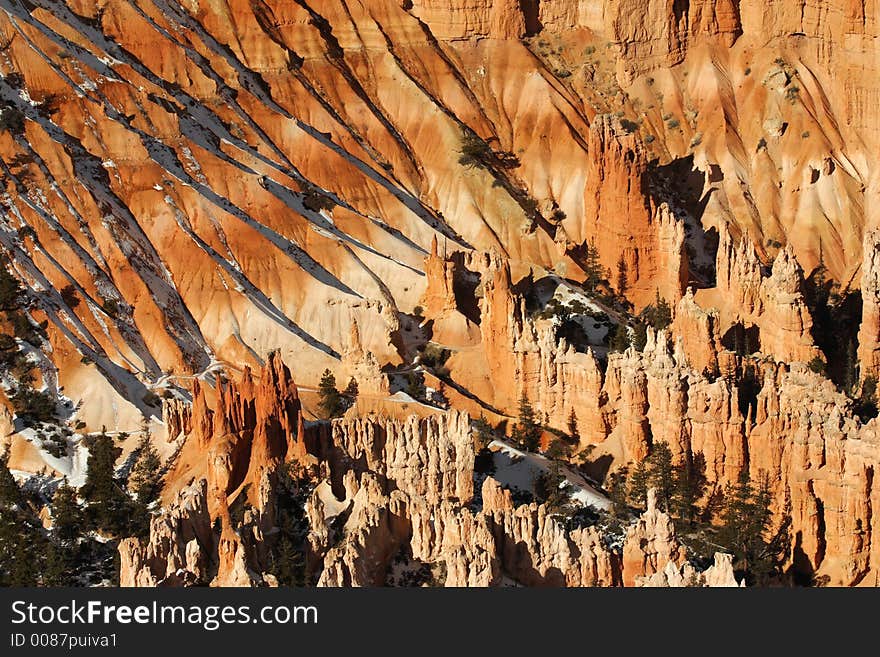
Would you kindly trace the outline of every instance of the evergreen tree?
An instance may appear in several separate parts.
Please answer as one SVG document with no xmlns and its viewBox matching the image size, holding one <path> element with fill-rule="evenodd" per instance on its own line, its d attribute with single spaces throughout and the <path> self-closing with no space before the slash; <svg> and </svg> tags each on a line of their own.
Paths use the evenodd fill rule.
<svg viewBox="0 0 880 657">
<path fill-rule="evenodd" d="M 745 528 L 749 521 L 749 515 L 752 511 L 750 502 L 754 493 L 747 469 L 743 469 L 735 484 L 727 484 L 724 493 L 724 502 L 720 517 L 721 527 L 718 534 L 718 540 L 727 547 L 733 550 L 736 558 L 743 558 L 747 539 Z"/>
<path fill-rule="evenodd" d="M 77 566 L 73 546 L 64 545 L 51 541 L 46 541 L 45 561 L 42 571 L 41 583 L 45 586 L 67 586 L 72 585 L 72 576 Z"/>
<path fill-rule="evenodd" d="M 541 428 L 535 417 L 535 413 L 524 390 L 519 401 L 519 415 L 518 420 L 512 431 L 512 438 L 522 449 L 533 452 L 537 451 L 540 444 L 541 432 Z"/>
<path fill-rule="evenodd" d="M 88 501 L 89 515 L 99 529 L 117 534 L 126 530 L 130 517 L 130 507 L 127 496 L 123 493 L 115 478 L 115 462 L 122 450 L 114 445 L 111 437 L 103 432 L 97 436 L 89 436 L 86 445 L 90 451 L 87 466 L 86 482 L 80 490 L 80 495 Z"/>
<path fill-rule="evenodd" d="M 850 394 L 854 389 L 858 381 L 858 365 L 855 345 L 853 341 L 849 340 L 846 347 L 841 384 L 844 392 Z"/>
<path fill-rule="evenodd" d="M 302 550 L 298 548 L 289 528 L 285 528 L 281 532 L 272 555 L 272 573 L 276 578 L 279 584 L 283 586 L 305 586 L 304 580 L 305 562 Z"/>
<path fill-rule="evenodd" d="M 34 586 L 39 583 L 38 562 L 35 557 L 33 537 L 31 531 L 24 531 L 15 544 L 10 573 L 9 586 L 16 588 Z"/>
<path fill-rule="evenodd" d="M 46 551 L 46 543 L 36 518 L 24 510 L 0 504 L 0 586 L 18 587 L 35 586 L 41 583 L 41 572 L 43 568 Z"/>
<path fill-rule="evenodd" d="M 877 387 L 878 383 L 877 378 L 873 376 L 867 376 L 862 382 L 861 391 L 858 398 L 854 400 L 853 409 L 854 413 L 859 416 L 863 422 L 867 422 L 869 419 L 877 417 L 878 413 Z"/>
<path fill-rule="evenodd" d="M 475 434 L 477 447 L 480 448 L 487 447 L 495 438 L 495 432 L 491 425 L 487 420 L 484 414 L 481 413 L 480 417 L 473 421 L 473 427 Z"/>
<path fill-rule="evenodd" d="M 580 441 L 579 429 L 578 427 L 577 416 L 574 408 L 572 407 L 567 421 L 567 425 L 569 442 L 573 445 L 577 445 Z"/>
<path fill-rule="evenodd" d="M 494 458 L 492 453 L 488 446 L 495 438 L 494 431 L 484 415 L 482 413 L 479 418 L 473 421 L 473 426 L 477 451 L 475 458 L 474 471 L 480 474 L 491 474 L 495 472 Z"/>
<path fill-rule="evenodd" d="M 628 287 L 628 268 L 625 260 L 622 254 L 617 263 L 617 291 L 619 296 L 624 297 L 629 288 Z"/>
<path fill-rule="evenodd" d="M 279 469 L 277 489 L 277 511 L 276 522 L 278 529 L 268 541 L 269 553 L 269 569 L 282 586 L 303 586 L 307 584 L 306 577 L 305 551 L 308 547 L 307 540 L 309 525 L 305 510 L 306 503 L 314 487 L 312 475 L 294 463 L 288 463 Z"/>
<path fill-rule="evenodd" d="M 565 479 L 558 461 L 552 461 L 548 469 L 535 479 L 534 487 L 537 499 L 544 504 L 551 515 L 568 515 L 572 512 L 571 497 L 573 486 Z"/>
<path fill-rule="evenodd" d="M 659 331 L 667 328 L 672 323 L 672 313 L 671 308 L 665 298 L 659 296 L 659 289 L 655 293 L 655 311 L 653 325 L 655 330 Z"/>
<path fill-rule="evenodd" d="M 655 488 L 658 500 L 661 504 L 663 509 L 669 510 L 673 493 L 675 476 L 671 451 L 666 442 L 658 442 L 653 445 L 650 455 L 647 460 L 648 464 L 648 472 L 647 483 L 649 488 Z"/>
<path fill-rule="evenodd" d="M 621 322 L 616 327 L 609 342 L 609 352 L 624 352 L 629 347 L 630 343 L 629 333 L 625 323 Z"/>
<path fill-rule="evenodd" d="M 612 503 L 612 513 L 616 518 L 625 518 L 629 513 L 627 494 L 627 468 L 623 467 L 609 475 L 609 483 L 607 489 L 609 498 Z"/>
<path fill-rule="evenodd" d="M 697 503 L 702 496 L 705 486 L 705 459 L 701 452 L 688 459 L 683 459 L 674 469 L 674 479 L 671 503 L 672 514 L 688 526 L 692 525 L 698 514 Z"/>
<path fill-rule="evenodd" d="M 647 459 L 644 459 L 636 465 L 629 478 L 627 494 L 631 505 L 644 509 L 647 503 L 648 474 L 648 466 Z"/>
<path fill-rule="evenodd" d="M 585 254 L 582 267 L 585 274 L 584 287 L 591 292 L 595 292 L 599 285 L 606 277 L 607 273 L 600 260 L 599 251 L 595 244 L 595 240 L 591 239 L 585 250 Z"/>
<path fill-rule="evenodd" d="M 345 389 L 344 394 L 347 396 L 353 401 L 356 399 L 359 393 L 359 387 L 357 382 L 355 378 L 351 377 Z"/>
<path fill-rule="evenodd" d="M 643 351 L 647 343 L 647 325 L 642 321 L 637 321 L 634 326 L 633 331 L 632 346 L 639 352 Z"/>
<path fill-rule="evenodd" d="M 103 432 L 96 436 L 90 436 L 86 438 L 86 445 L 89 451 L 89 457 L 87 463 L 86 481 L 80 491 L 81 495 L 90 500 L 106 500 L 111 498 L 115 495 L 116 485 L 114 478 L 115 462 L 121 453 L 121 449 L 114 445 L 111 437 Z"/>
<path fill-rule="evenodd" d="M 129 476 L 128 485 L 129 489 L 134 495 L 139 504 L 147 506 L 157 498 L 161 488 L 161 461 L 158 453 L 152 444 L 150 432 L 144 431 L 137 447 L 137 458 Z"/>
<path fill-rule="evenodd" d="M 17 278 L 11 274 L 7 268 L 8 260 L 5 256 L 0 259 L 0 310 L 10 311 L 19 308 L 21 297 L 21 286 Z"/>
<path fill-rule="evenodd" d="M 736 483 L 726 487 L 724 503 L 720 515 L 720 526 L 716 541 L 734 555 L 735 568 L 748 574 L 755 582 L 764 583 L 774 574 L 787 547 L 788 539 L 786 534 L 787 520 L 783 519 L 782 526 L 775 536 L 768 536 L 772 520 L 771 506 L 773 498 L 771 482 L 766 473 L 762 473 L 757 488 L 752 484 L 747 470 L 743 470 Z"/>
<path fill-rule="evenodd" d="M 483 447 L 475 454 L 474 467 L 474 471 L 478 474 L 484 474 L 491 475 L 495 473 L 496 468 L 492 451 L 487 447 Z"/>
<path fill-rule="evenodd" d="M 341 413 L 341 401 L 340 394 L 336 386 L 336 381 L 334 376 L 329 369 L 325 369 L 320 380 L 318 392 L 319 398 L 319 407 L 321 414 L 324 419 L 331 419 L 335 417 L 339 417 Z"/>
<path fill-rule="evenodd" d="M 9 453 L 7 449 L 0 457 L 0 506 L 5 505 L 21 505 L 22 501 L 21 491 L 18 485 L 8 467 Z"/>
<path fill-rule="evenodd" d="M 665 329 L 671 324 L 672 318 L 672 310 L 670 305 L 664 298 L 659 295 L 659 290 L 655 290 L 655 303 L 646 307 L 641 313 L 640 318 L 646 323 L 650 325 L 657 331 Z"/>
<path fill-rule="evenodd" d="M 409 396 L 416 400 L 424 399 L 426 395 L 426 391 L 424 381 L 424 376 L 421 372 L 413 371 L 408 374 L 407 378 L 408 382 L 405 391 Z"/>
<path fill-rule="evenodd" d="M 571 450 L 571 446 L 567 441 L 557 436 L 556 438 L 552 439 L 544 453 L 549 459 L 562 459 L 566 460 L 569 458 Z"/>
<path fill-rule="evenodd" d="M 70 487 L 65 480 L 56 490 L 51 504 L 52 526 L 52 532 L 53 538 L 64 544 L 72 545 L 79 537 L 83 528 L 83 519 L 76 492 L 74 488 Z"/>
</svg>

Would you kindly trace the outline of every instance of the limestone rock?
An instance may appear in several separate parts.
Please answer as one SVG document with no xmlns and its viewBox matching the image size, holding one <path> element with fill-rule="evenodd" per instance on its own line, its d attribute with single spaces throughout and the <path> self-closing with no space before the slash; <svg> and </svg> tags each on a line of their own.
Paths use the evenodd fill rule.
<svg viewBox="0 0 880 657">
<path fill-rule="evenodd" d="M 630 587 L 636 583 L 637 578 L 662 572 L 670 563 L 678 567 L 685 559 L 685 551 L 676 538 L 672 518 L 657 508 L 656 491 L 649 488 L 647 499 L 647 508 L 636 524 L 628 529 L 623 549 L 623 584 Z"/>
<path fill-rule="evenodd" d="M 877 376 L 880 372 L 880 231 L 875 229 L 866 231 L 863 248 L 863 260 L 861 278 L 862 308 L 862 319 L 859 330 L 858 341 L 858 359 L 861 366 L 861 373 L 862 377 L 870 375 Z"/>
</svg>

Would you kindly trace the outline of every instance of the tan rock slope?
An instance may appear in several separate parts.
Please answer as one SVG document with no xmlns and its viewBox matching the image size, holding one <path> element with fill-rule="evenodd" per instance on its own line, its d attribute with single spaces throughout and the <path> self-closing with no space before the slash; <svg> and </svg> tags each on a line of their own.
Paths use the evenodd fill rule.
<svg viewBox="0 0 880 657">
<path fill-rule="evenodd" d="M 860 0 L 541 0 L 200 1 L 196 0 L 0 0 L 0 264 L 25 290 L 13 305 L 3 302 L 0 424 L 13 472 L 82 482 L 86 434 L 107 430 L 124 438 L 120 474 L 142 429 L 151 429 L 163 462 L 164 491 L 146 538 L 121 542 L 124 585 L 271 584 L 294 576 L 274 556 L 283 537 L 296 577 L 323 585 L 373 585 L 414 580 L 451 585 L 738 585 L 729 554 L 695 556 L 655 498 L 613 541 L 602 523 L 568 527 L 548 505 L 524 502 L 504 481 L 474 475 L 482 422 L 512 437 L 524 400 L 532 405 L 545 453 L 559 436 L 573 434 L 567 461 L 609 493 L 613 476 L 668 445 L 676 464 L 704 459 L 709 498 L 746 473 L 771 480 L 774 530 L 791 521 L 784 566 L 791 577 L 843 585 L 877 585 L 880 440 L 870 409 L 880 368 L 880 172 L 880 28 L 877 3 Z M 58 400 L 52 425 L 67 432 L 56 455 L 45 426 L 30 426 L 18 389 L 25 368 L 35 388 Z M 345 417 L 328 422 L 318 386 L 327 370 L 346 393 Z"/>
</svg>

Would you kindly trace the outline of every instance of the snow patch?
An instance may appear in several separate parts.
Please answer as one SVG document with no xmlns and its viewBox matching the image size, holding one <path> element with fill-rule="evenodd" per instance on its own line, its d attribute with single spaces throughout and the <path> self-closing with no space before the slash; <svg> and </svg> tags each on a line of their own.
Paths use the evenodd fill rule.
<svg viewBox="0 0 880 657">
<path fill-rule="evenodd" d="M 488 445 L 492 449 L 496 470 L 493 476 L 503 487 L 519 490 L 535 494 L 534 484 L 536 478 L 550 469 L 551 461 L 543 456 L 518 449 L 504 441 L 494 440 Z M 611 507 L 611 501 L 596 490 L 581 476 L 568 467 L 563 465 L 560 469 L 564 479 L 573 489 L 571 500 L 583 506 L 588 506 L 607 512 Z"/>
</svg>

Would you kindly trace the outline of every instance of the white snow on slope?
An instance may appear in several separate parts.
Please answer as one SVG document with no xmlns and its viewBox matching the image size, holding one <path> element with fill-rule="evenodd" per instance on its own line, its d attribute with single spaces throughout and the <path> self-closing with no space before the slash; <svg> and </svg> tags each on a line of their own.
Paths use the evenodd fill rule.
<svg viewBox="0 0 880 657">
<path fill-rule="evenodd" d="M 502 486 L 526 491 L 534 494 L 534 480 L 541 474 L 549 470 L 551 462 L 544 456 L 520 450 L 503 441 L 493 440 L 489 446 L 495 453 L 496 472 L 493 476 Z M 573 487 L 572 500 L 584 506 L 588 506 L 601 510 L 608 510 L 612 507 L 610 500 L 590 486 L 583 477 L 563 465 L 561 472 L 566 482 Z"/>
<path fill-rule="evenodd" d="M 89 451 L 81 442 L 81 436 L 74 435 L 73 439 L 74 445 L 68 448 L 68 455 L 61 457 L 55 457 L 43 448 L 43 441 L 36 434 L 34 428 L 27 428 L 20 431 L 19 435 L 23 437 L 37 449 L 41 458 L 47 465 L 66 477 L 69 485 L 73 487 L 78 488 L 85 484 Z"/>
</svg>

